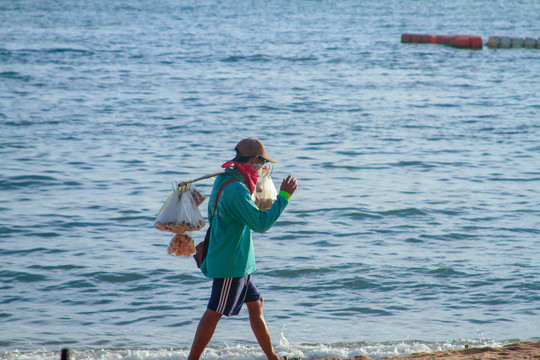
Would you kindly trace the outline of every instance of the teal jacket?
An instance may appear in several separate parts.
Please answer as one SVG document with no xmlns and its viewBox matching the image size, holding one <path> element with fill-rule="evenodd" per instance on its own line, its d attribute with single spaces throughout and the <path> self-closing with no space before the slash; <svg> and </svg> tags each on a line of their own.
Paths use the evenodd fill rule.
<svg viewBox="0 0 540 360">
<path fill-rule="evenodd" d="M 227 169 L 225 174 L 217 177 L 208 203 L 208 217 L 211 227 L 209 246 L 207 256 L 201 266 L 201 270 L 206 277 L 213 278 L 242 277 L 250 274 L 256 270 L 254 251 L 251 234 L 251 230 L 261 233 L 265 232 L 273 226 L 287 205 L 290 195 L 281 191 L 271 208 L 265 211 L 260 211 L 253 201 L 242 174 L 236 170 Z M 218 202 L 215 217 L 213 213 L 217 193 L 222 184 L 232 177 L 241 180 L 230 183 L 223 189 Z"/>
</svg>

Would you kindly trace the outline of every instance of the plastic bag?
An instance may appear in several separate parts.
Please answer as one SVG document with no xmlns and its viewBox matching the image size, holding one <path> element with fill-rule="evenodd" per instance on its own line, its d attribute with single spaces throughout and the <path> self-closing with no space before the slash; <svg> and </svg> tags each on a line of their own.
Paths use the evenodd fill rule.
<svg viewBox="0 0 540 360">
<path fill-rule="evenodd" d="M 255 190 L 252 196 L 252 199 L 259 209 L 263 211 L 269 209 L 277 198 L 277 191 L 271 178 L 270 172 L 266 166 L 262 171 L 262 175 L 258 179 Z"/>
<path fill-rule="evenodd" d="M 197 206 L 197 207 L 203 203 L 206 199 L 195 187 L 194 185 L 190 186 L 189 191 L 191 194 Z"/>
<path fill-rule="evenodd" d="M 203 217 L 198 208 L 198 206 L 192 195 L 191 186 L 190 188 L 182 187 L 178 188 L 170 194 L 157 217 L 155 223 L 155 227 L 162 231 L 167 231 L 175 233 L 185 233 L 183 232 L 198 230 L 205 226 L 205 222 Z M 198 198 L 199 201 L 205 201 L 201 194 L 202 199 Z"/>
<path fill-rule="evenodd" d="M 189 191 L 191 194 L 197 206 L 200 206 L 206 199 L 196 188 L 192 183 L 192 181 L 187 181 L 189 182 L 182 182 L 177 185 L 177 189 L 174 191 L 186 192 L 184 191 Z"/>
<path fill-rule="evenodd" d="M 197 251 L 195 247 L 194 242 L 190 235 L 184 233 L 182 234 L 175 234 L 170 242 L 167 250 L 169 255 L 184 256 L 189 257 Z"/>
</svg>

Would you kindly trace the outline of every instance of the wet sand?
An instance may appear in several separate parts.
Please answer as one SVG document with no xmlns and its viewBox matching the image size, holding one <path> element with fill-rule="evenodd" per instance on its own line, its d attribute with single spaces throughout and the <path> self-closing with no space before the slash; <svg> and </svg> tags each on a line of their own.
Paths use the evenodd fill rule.
<svg viewBox="0 0 540 360">
<path fill-rule="evenodd" d="M 471 348 L 460 350 L 441 351 L 432 353 L 415 353 L 407 356 L 385 357 L 378 360 L 426 360 L 430 359 L 453 360 L 518 360 L 533 359 L 540 360 L 540 342 L 518 342 L 520 343 L 510 344 L 503 347 L 495 348 L 488 347 L 480 348 Z M 373 360 L 373 358 L 366 356 L 357 356 L 349 360 Z M 325 358 L 319 360 L 342 360 L 337 358 Z"/>
</svg>

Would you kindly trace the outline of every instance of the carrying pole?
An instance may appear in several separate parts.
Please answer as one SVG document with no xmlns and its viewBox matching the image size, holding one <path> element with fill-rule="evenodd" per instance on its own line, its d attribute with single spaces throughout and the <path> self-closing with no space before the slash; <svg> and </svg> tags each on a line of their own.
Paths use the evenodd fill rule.
<svg viewBox="0 0 540 360">
<path fill-rule="evenodd" d="M 221 175 L 225 173 L 225 171 L 221 171 L 216 173 L 205 175 L 204 176 L 191 180 L 186 181 L 178 184 L 178 188 L 182 187 L 183 186 L 191 184 L 191 183 L 199 181 Z"/>
</svg>

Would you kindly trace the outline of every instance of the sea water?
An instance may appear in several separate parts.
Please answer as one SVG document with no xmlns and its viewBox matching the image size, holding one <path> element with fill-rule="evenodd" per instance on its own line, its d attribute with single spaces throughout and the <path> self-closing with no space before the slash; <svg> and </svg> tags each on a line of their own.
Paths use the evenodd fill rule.
<svg viewBox="0 0 540 360">
<path fill-rule="evenodd" d="M 266 234 L 253 234 L 258 270 L 253 276 L 265 299 L 265 315 L 278 353 L 305 358 L 364 355 L 376 357 L 540 339 L 540 49 L 524 49 L 471 51 L 430 44 L 400 44 L 401 33 L 540 36 L 540 3 L 536 1 L 370 1 L 150 1 L 0 0 L 0 359 L 57 359 L 60 348 L 71 347 L 77 359 L 186 359 L 200 317 L 205 308 L 211 285 L 190 259 L 166 255 L 171 235 L 152 228 L 156 214 L 176 183 L 220 170 L 220 165 L 234 156 L 233 146 L 242 138 L 252 136 L 261 139 L 276 162 L 272 174 L 276 187 L 291 172 L 300 185 L 279 221 Z M 208 359 L 264 359 L 253 337 L 245 308 L 238 317 L 222 320 L 204 357 Z M 195 184 L 204 195 L 210 195 L 212 179 Z M 192 234 L 196 242 L 203 239 L 205 229 Z M 206 217 L 206 202 L 199 208 Z"/>
</svg>

